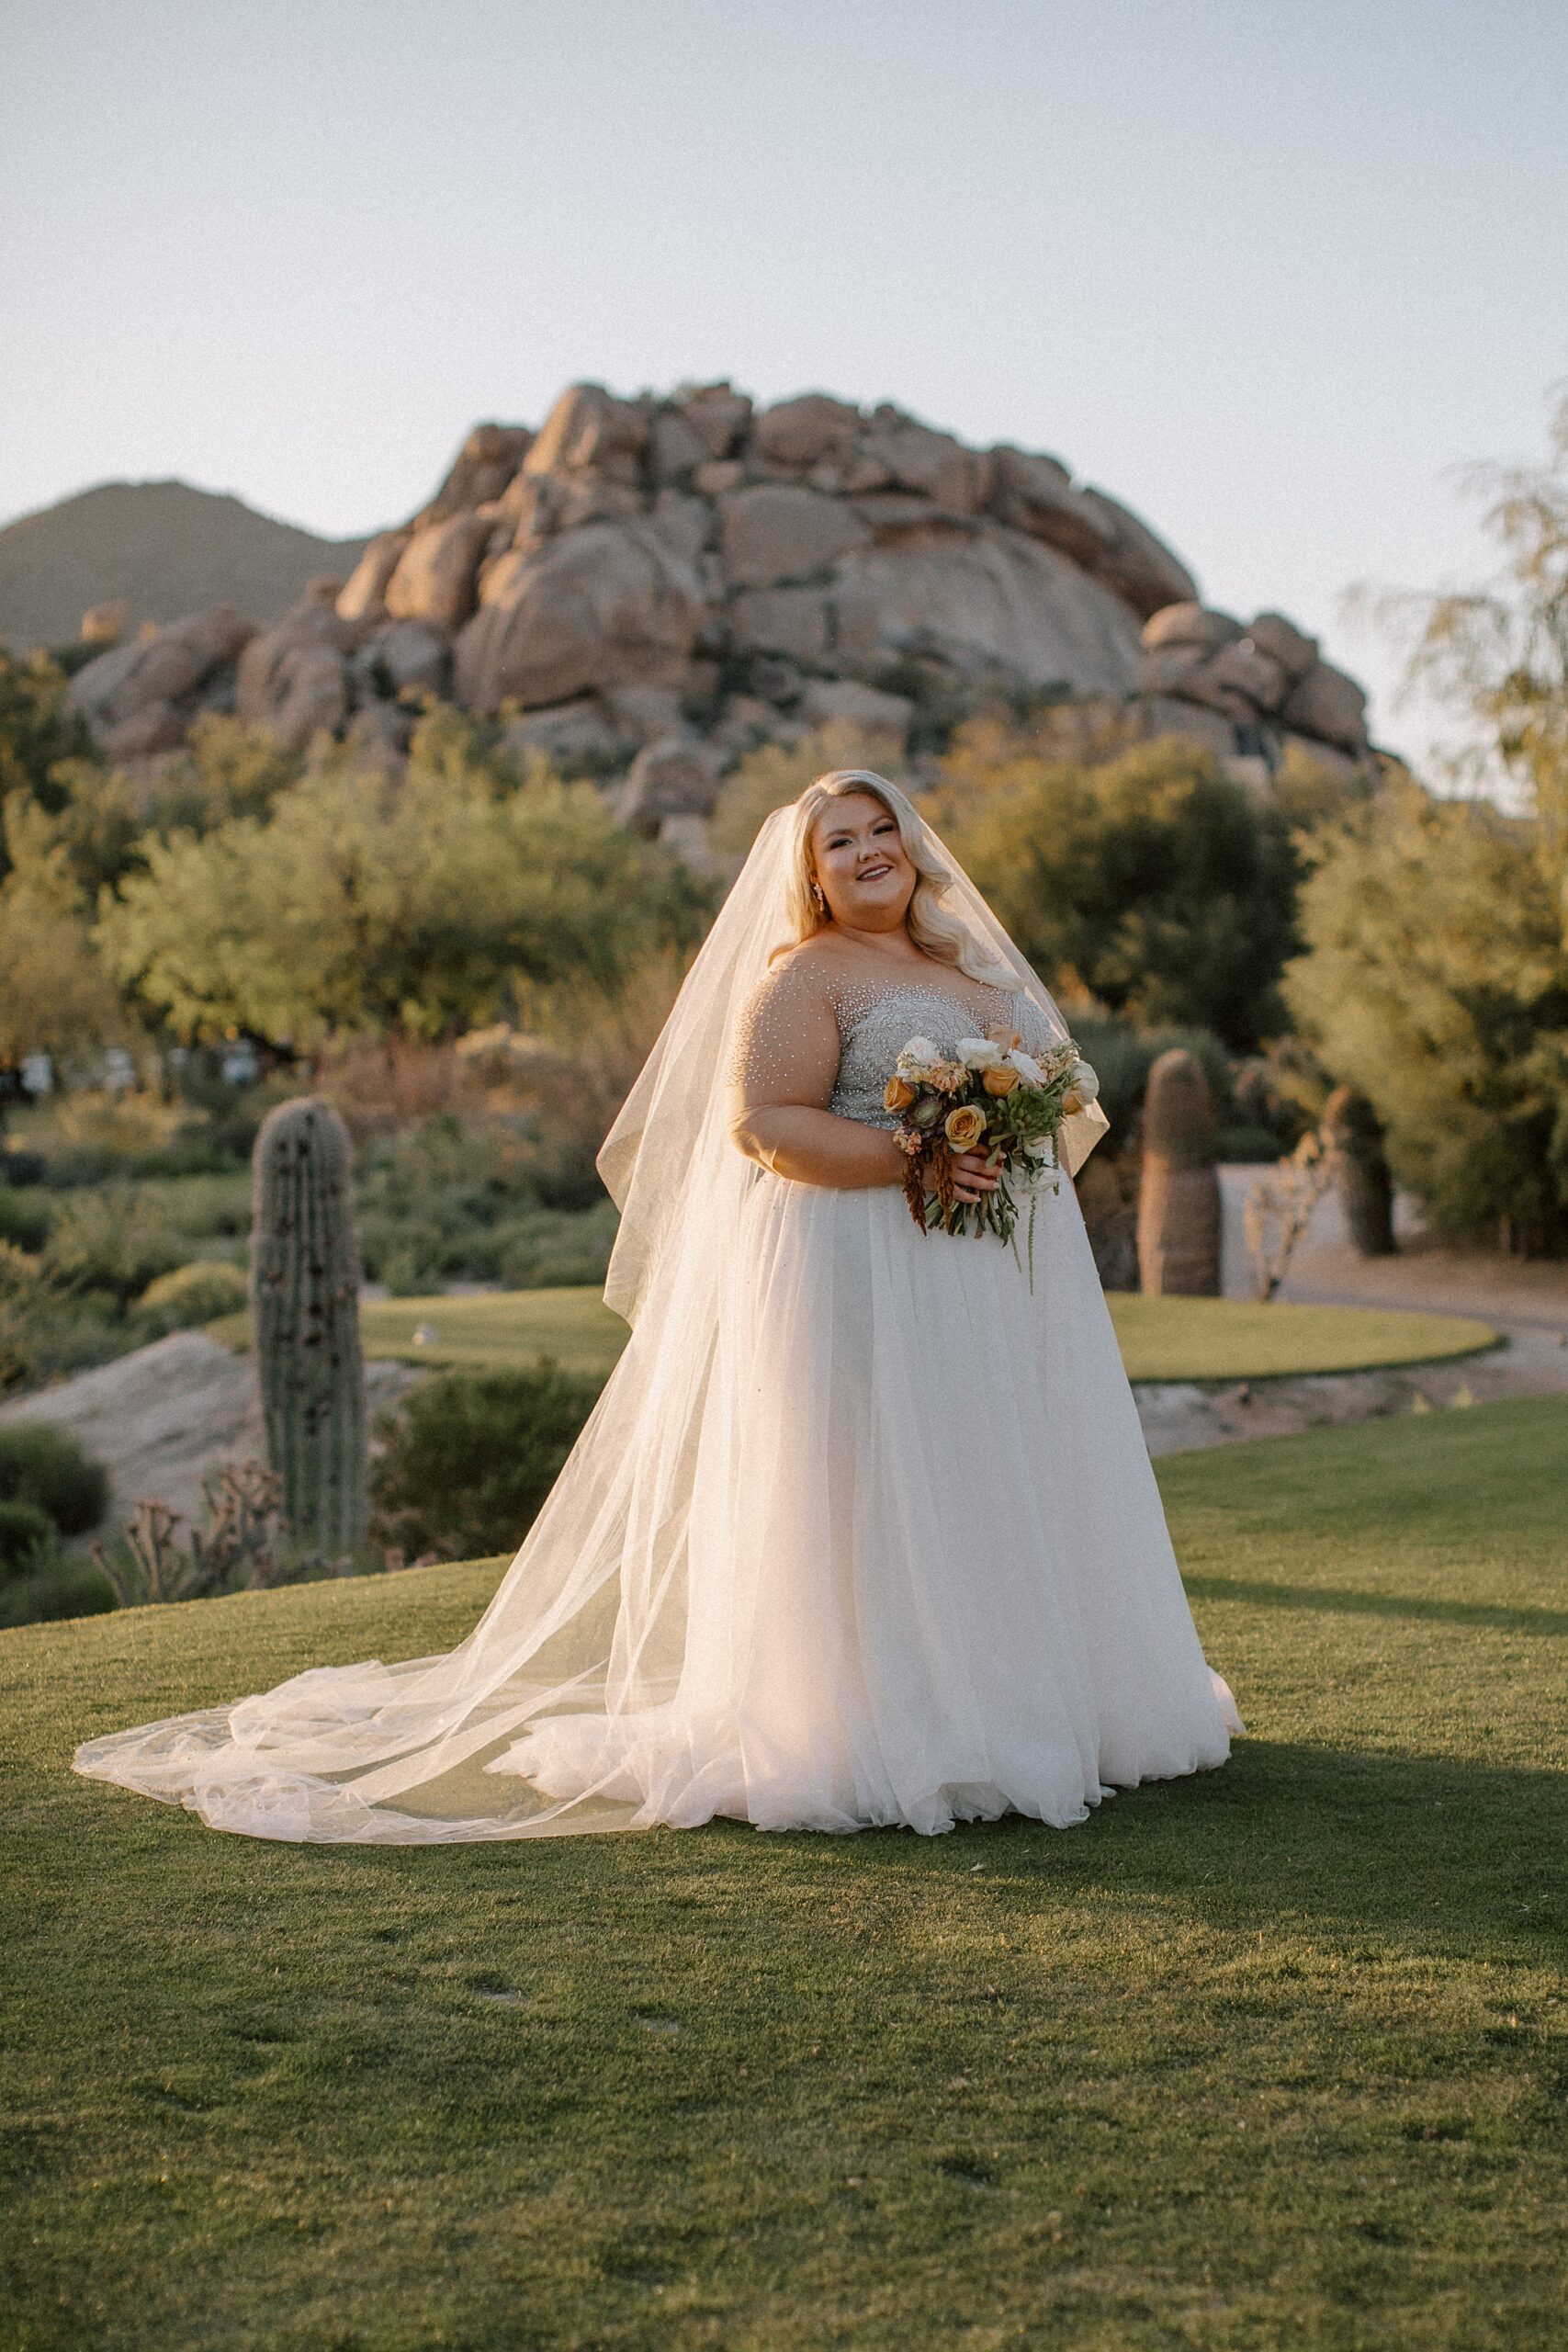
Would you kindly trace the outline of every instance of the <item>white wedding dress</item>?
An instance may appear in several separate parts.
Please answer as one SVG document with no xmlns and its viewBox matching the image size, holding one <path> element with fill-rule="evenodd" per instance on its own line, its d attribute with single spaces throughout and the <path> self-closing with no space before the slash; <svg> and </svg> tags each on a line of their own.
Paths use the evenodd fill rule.
<svg viewBox="0 0 1568 2352">
<path fill-rule="evenodd" d="M 631 1339 L 550 1495 L 484 1616 L 456 1651 L 402 1663 L 312 1668 L 254 1698 L 94 1739 L 77 1751 L 76 1770 L 189 1807 L 214 1826 L 279 1838 L 405 1844 L 699 1824 L 725 1815 L 773 1830 L 903 1826 L 926 1834 L 1010 1811 L 1066 1826 L 1116 1789 L 1222 1764 L 1241 1724 L 1228 1686 L 1207 1667 L 1187 1604 L 1144 1440 L 1070 1176 L 1036 1183 L 1032 1272 L 994 1235 L 922 1234 L 897 1187 L 836 1190 L 763 1171 L 729 1143 L 722 1078 L 789 1050 L 791 984 L 763 960 L 780 927 L 781 813 L 768 821 L 599 1160 L 624 1215 L 606 1295 L 633 1325 Z M 1034 1046 L 1064 1033 L 1047 994 L 958 868 L 951 894 L 1003 988 L 961 972 L 838 996 L 841 1057 L 831 1110 L 884 1126 L 883 1087 L 898 1050 L 916 1033 L 946 1048 L 1001 1019 Z"/>
</svg>

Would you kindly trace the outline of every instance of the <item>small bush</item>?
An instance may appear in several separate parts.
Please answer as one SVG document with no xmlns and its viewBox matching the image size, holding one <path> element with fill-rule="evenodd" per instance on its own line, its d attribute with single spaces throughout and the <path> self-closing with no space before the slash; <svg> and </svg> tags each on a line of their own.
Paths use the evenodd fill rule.
<svg viewBox="0 0 1568 2352">
<path fill-rule="evenodd" d="M 151 1281 L 178 1266 L 187 1253 L 163 1202 L 138 1186 L 116 1185 L 78 1193 L 62 1203 L 53 1221 L 40 1260 L 45 1277 L 66 1293 L 106 1293 L 123 1306 L 139 1297 Z"/>
<path fill-rule="evenodd" d="M 49 1423 L 18 1421 L 0 1428 L 0 1500 L 28 1502 L 42 1511 L 62 1535 L 77 1535 L 97 1525 L 109 1501 L 106 1470 L 72 1436 Z"/>
<path fill-rule="evenodd" d="M 1220 1125 L 1234 1125 L 1230 1065 L 1224 1045 L 1210 1030 L 1172 1028 L 1140 1031 L 1105 1013 L 1075 1014 L 1069 1010 L 1066 1014 L 1074 1037 L 1100 1077 L 1101 1103 L 1111 1123 L 1111 1139 L 1119 1145 L 1125 1140 L 1133 1122 L 1141 1110 L 1150 1071 L 1156 1059 L 1169 1047 L 1181 1046 L 1192 1052 L 1202 1067 Z"/>
<path fill-rule="evenodd" d="M 8 1583 L 0 1584 L 0 1629 L 107 1612 L 117 1606 L 115 1595 L 98 1567 L 87 1562 L 57 1555 Z"/>
<path fill-rule="evenodd" d="M 1218 1129 L 1214 1140 L 1214 1156 L 1217 1162 L 1235 1164 L 1260 1164 L 1276 1162 L 1285 1157 L 1285 1146 L 1280 1136 L 1264 1126 L 1248 1124 L 1240 1124 Z"/>
<path fill-rule="evenodd" d="M 49 1516 L 34 1503 L 20 1499 L 0 1499 L 0 1582 L 8 1582 L 32 1566 L 40 1553 L 51 1547 L 57 1532 Z"/>
<path fill-rule="evenodd" d="M 35 1253 L 42 1250 L 51 1225 L 51 1209 L 47 1199 L 33 1188 L 0 1189 L 0 1239 L 24 1251 Z"/>
<path fill-rule="evenodd" d="M 137 1312 L 145 1325 L 167 1331 L 201 1327 L 223 1316 L 243 1310 L 247 1302 L 247 1280 L 242 1268 L 224 1261 L 196 1261 L 156 1278 L 142 1294 Z"/>
<path fill-rule="evenodd" d="M 513 1551 L 530 1527 L 598 1397 L 601 1383 L 564 1373 L 552 1358 L 528 1369 L 443 1374 L 412 1392 L 398 1413 L 382 1419 L 384 1450 L 372 1468 L 373 1538 L 410 1556 L 474 1557 Z"/>
</svg>

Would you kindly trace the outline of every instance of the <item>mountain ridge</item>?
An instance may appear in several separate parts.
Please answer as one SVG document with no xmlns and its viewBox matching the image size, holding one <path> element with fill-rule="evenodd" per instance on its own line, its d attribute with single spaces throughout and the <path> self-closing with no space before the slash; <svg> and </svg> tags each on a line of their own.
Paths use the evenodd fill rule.
<svg viewBox="0 0 1568 2352">
<path fill-rule="evenodd" d="M 115 480 L 92 485 L 0 526 L 0 642 L 17 651 L 67 644 L 79 635 L 84 612 L 103 603 L 126 604 L 128 628 L 166 624 L 215 603 L 233 603 L 261 622 L 276 620 L 299 602 L 313 578 L 351 572 L 372 535 L 336 541 L 265 514 L 231 492 L 209 492 L 175 476 L 143 481 Z"/>
</svg>

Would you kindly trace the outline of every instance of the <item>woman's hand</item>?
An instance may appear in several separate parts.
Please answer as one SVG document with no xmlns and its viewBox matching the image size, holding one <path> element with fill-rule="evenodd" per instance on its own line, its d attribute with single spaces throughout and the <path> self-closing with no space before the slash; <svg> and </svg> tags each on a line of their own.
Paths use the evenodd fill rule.
<svg viewBox="0 0 1568 2352">
<path fill-rule="evenodd" d="M 999 1182 L 998 1169 L 987 1153 L 978 1149 L 952 1155 L 952 1165 L 956 1198 L 966 1203 L 977 1203 L 995 1192 Z"/>
</svg>

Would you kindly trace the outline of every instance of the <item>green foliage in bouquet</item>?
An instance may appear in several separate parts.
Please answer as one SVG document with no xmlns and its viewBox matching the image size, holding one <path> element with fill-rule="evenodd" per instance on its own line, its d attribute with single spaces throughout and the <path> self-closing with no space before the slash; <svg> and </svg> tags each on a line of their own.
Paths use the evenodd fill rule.
<svg viewBox="0 0 1568 2352">
<path fill-rule="evenodd" d="M 905 1156 L 905 1194 L 911 1215 L 923 1232 L 992 1232 L 1014 1248 L 1019 1209 L 1015 1182 L 1027 1186 L 1030 1210 L 1028 1235 L 1030 1281 L 1032 1287 L 1032 1248 L 1038 1182 L 1045 1169 L 1059 1170 L 1059 1131 L 1066 1119 L 1095 1099 L 1099 1081 L 1071 1038 L 1055 1043 L 1036 1058 L 996 1035 L 961 1042 L 952 1057 L 943 1056 L 924 1038 L 911 1039 L 899 1056 L 885 1093 L 886 1108 L 899 1114 L 898 1138 Z M 998 1175 L 996 1190 L 975 1203 L 958 1197 L 954 1160 L 967 1152 L 983 1152 Z"/>
</svg>

